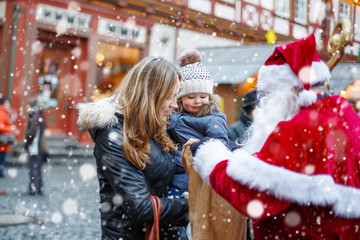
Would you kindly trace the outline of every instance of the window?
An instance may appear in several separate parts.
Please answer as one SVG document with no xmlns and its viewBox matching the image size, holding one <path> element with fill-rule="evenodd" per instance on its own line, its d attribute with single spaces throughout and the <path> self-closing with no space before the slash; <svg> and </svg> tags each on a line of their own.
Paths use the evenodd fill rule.
<svg viewBox="0 0 360 240">
<path fill-rule="evenodd" d="M 254 5 L 259 5 L 259 0 L 243 0 L 246 2 L 250 3 Z"/>
<path fill-rule="evenodd" d="M 96 88 L 94 94 L 95 99 L 99 100 L 110 95 L 113 90 L 131 68 L 140 60 L 141 50 L 140 48 L 132 47 L 128 47 L 123 45 L 104 42 L 98 42 L 98 48 L 95 59 L 97 66 L 96 72 L 97 76 Z"/>
<path fill-rule="evenodd" d="M 307 0 L 296 0 L 295 3 L 295 14 L 294 18 L 295 22 L 305 25 L 307 24 Z"/>
<path fill-rule="evenodd" d="M 289 18 L 289 0 L 276 0 L 275 4 L 275 13 L 277 16 L 285 18 Z"/>
<path fill-rule="evenodd" d="M 350 19 L 350 3 L 349 3 L 342 1 L 340 5 L 340 18 L 343 18 Z"/>
<path fill-rule="evenodd" d="M 221 0 L 218 2 L 223 2 L 231 4 L 235 5 L 233 4 L 235 4 L 235 0 Z"/>
<path fill-rule="evenodd" d="M 60 82 L 61 68 L 60 70 L 61 60 L 62 56 L 60 55 L 58 50 L 46 49 L 42 51 L 40 58 L 40 67 L 39 72 L 40 74 L 38 80 L 38 88 L 37 97 L 39 101 L 44 108 L 54 108 L 58 106 L 58 87 Z"/>
</svg>

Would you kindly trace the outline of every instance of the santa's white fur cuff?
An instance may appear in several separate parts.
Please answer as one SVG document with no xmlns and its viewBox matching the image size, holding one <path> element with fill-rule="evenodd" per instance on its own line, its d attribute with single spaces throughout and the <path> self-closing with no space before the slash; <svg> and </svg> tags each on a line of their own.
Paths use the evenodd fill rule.
<svg viewBox="0 0 360 240">
<path fill-rule="evenodd" d="M 194 167 L 195 171 L 199 173 L 200 176 L 206 183 L 210 185 L 209 180 L 209 176 L 214 168 L 218 163 L 227 159 L 231 156 L 231 151 L 219 140 L 210 140 L 200 145 L 194 157 Z"/>
</svg>

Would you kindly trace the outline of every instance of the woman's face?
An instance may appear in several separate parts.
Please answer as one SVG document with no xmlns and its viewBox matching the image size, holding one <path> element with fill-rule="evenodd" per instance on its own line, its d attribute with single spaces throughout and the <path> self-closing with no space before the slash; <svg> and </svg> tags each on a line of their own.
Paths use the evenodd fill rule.
<svg viewBox="0 0 360 240">
<path fill-rule="evenodd" d="M 167 120 L 167 119 L 172 111 L 174 109 L 178 107 L 177 102 L 177 96 L 179 92 L 180 83 L 178 80 L 177 82 L 173 92 L 160 109 L 160 115 L 163 120 Z"/>
</svg>

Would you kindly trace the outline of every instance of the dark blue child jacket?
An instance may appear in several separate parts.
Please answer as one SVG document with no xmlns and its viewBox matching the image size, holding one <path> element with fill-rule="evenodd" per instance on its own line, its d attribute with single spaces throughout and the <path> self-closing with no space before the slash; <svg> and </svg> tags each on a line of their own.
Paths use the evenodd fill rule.
<svg viewBox="0 0 360 240">
<path fill-rule="evenodd" d="M 169 135 L 174 142 L 178 144 L 178 149 L 175 155 L 175 160 L 177 167 L 175 175 L 171 185 L 185 191 L 188 191 L 188 182 L 189 180 L 181 161 L 182 147 L 190 138 L 200 139 L 204 137 L 216 138 L 222 140 L 226 144 L 228 144 L 228 139 L 226 119 L 226 115 L 219 110 L 219 104 L 212 102 L 208 105 L 206 105 L 204 109 L 196 116 L 191 115 L 187 112 L 183 112 L 179 114 L 171 114 L 170 119 L 170 123 L 168 130 Z"/>
</svg>

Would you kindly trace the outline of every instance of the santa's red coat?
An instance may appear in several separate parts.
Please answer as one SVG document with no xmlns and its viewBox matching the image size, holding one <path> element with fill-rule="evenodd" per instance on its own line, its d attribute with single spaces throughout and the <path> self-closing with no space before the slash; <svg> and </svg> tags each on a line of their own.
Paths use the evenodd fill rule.
<svg viewBox="0 0 360 240">
<path fill-rule="evenodd" d="M 209 182 L 215 190 L 238 210 L 245 215 L 252 218 L 255 239 L 317 239 L 328 240 L 337 239 L 356 240 L 360 239 L 360 118 L 347 101 L 339 96 L 331 96 L 319 100 L 310 107 L 302 108 L 292 120 L 280 122 L 271 134 L 260 151 L 252 155 L 240 149 L 231 152 L 218 140 L 206 142 L 200 146 L 194 158 L 194 168 L 204 180 Z"/>
</svg>

